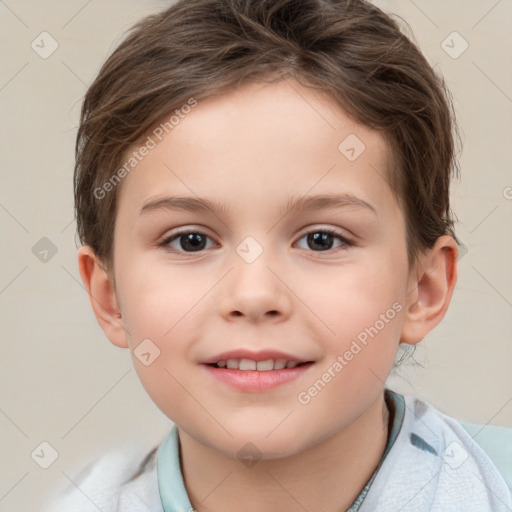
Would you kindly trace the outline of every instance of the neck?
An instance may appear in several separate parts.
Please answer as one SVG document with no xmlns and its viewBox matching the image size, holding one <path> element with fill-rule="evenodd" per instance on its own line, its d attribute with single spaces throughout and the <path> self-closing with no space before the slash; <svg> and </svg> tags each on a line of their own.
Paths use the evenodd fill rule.
<svg viewBox="0 0 512 512">
<path fill-rule="evenodd" d="M 247 512 L 279 512 L 285 509 L 290 512 L 309 510 L 346 510 L 351 506 L 379 464 L 387 443 L 389 414 L 383 392 L 376 401 L 353 423 L 324 441 L 304 451 L 282 459 L 261 460 L 251 467 L 246 467 L 241 463 L 197 442 L 179 429 L 182 472 L 187 492 L 194 510 L 198 512 L 226 512 L 243 510 Z"/>
</svg>

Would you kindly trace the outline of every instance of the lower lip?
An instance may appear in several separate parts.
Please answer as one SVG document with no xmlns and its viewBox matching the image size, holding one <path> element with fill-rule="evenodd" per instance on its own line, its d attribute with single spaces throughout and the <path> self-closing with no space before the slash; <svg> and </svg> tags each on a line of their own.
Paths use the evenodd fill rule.
<svg viewBox="0 0 512 512">
<path fill-rule="evenodd" d="M 240 391 L 256 393 L 268 391 L 292 381 L 305 374 L 315 363 L 308 363 L 303 365 L 292 368 L 286 368 L 278 370 L 261 371 L 255 370 L 242 370 L 219 368 L 202 364 L 213 377 L 226 384 Z"/>
</svg>

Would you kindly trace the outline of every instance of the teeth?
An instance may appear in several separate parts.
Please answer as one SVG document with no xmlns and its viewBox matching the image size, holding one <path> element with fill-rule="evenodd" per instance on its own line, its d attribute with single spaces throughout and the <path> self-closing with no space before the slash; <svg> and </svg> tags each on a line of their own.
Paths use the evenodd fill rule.
<svg viewBox="0 0 512 512">
<path fill-rule="evenodd" d="M 239 365 L 239 369 L 242 370 L 256 370 L 257 366 L 257 362 L 247 359 L 241 359 Z"/>
<path fill-rule="evenodd" d="M 284 359 L 277 359 L 274 363 L 274 369 L 282 369 L 286 367 L 286 362 L 288 362 Z"/>
<path fill-rule="evenodd" d="M 230 359 L 226 361 L 222 360 L 217 362 L 217 367 L 223 368 L 244 370 L 254 370 L 263 371 L 278 370 L 286 368 L 295 368 L 299 363 L 295 361 L 288 361 L 285 359 L 277 359 L 275 360 L 271 359 L 264 361 L 258 361 L 258 362 L 248 359 Z"/>
<path fill-rule="evenodd" d="M 274 360 L 270 359 L 265 361 L 260 361 L 256 363 L 257 370 L 262 371 L 266 371 L 273 370 L 274 368 Z"/>
</svg>

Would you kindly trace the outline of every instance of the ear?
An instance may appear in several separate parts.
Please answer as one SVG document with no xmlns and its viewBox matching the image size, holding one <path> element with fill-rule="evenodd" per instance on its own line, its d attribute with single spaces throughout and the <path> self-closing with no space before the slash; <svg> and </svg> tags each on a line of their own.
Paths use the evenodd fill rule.
<svg viewBox="0 0 512 512">
<path fill-rule="evenodd" d="M 407 344 L 415 344 L 421 341 L 443 318 L 449 305 L 455 286 L 457 278 L 457 268 L 458 246 L 453 237 L 446 235 L 438 238 L 434 246 L 423 255 L 419 263 L 411 273 L 409 281 L 407 305 L 400 341 Z"/>
<path fill-rule="evenodd" d="M 114 287 L 101 261 L 90 246 L 82 246 L 78 251 L 78 264 L 81 277 L 90 300 L 91 306 L 98 322 L 108 339 L 115 345 L 121 348 L 128 348 L 128 343 L 122 317 L 116 297 Z"/>
</svg>

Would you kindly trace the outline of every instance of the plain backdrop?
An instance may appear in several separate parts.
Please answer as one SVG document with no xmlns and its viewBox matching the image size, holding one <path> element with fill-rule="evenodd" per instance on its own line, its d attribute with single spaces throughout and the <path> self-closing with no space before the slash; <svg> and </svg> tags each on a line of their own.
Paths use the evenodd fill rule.
<svg viewBox="0 0 512 512">
<path fill-rule="evenodd" d="M 0 74 L 1 166 L 0 221 L 2 230 L 0 280 L 1 330 L 0 368 L 2 377 L 0 404 L 1 451 L 0 510 L 14 512 L 36 511 L 44 497 L 67 484 L 90 457 L 127 445 L 151 448 L 173 425 L 149 399 L 138 380 L 128 352 L 110 345 L 96 322 L 78 274 L 72 205 L 72 178 L 75 138 L 82 97 L 103 63 L 131 25 L 144 16 L 164 8 L 169 3 L 155 0 L 67 1 L 0 1 L 0 46 L 2 54 Z M 512 149 L 512 2 L 508 0 L 401 0 L 376 2 L 384 10 L 395 13 L 409 23 L 415 39 L 433 67 L 443 74 L 453 95 L 463 142 L 461 160 L 462 178 L 452 188 L 453 208 L 458 216 L 457 233 L 467 248 L 460 260 L 458 284 L 445 320 L 421 343 L 415 355 L 418 365 L 402 367 L 388 384 L 398 392 L 418 394 L 452 417 L 473 422 L 512 426 L 512 272 Z M 46 470 L 42 467 L 58 457 Z"/>
</svg>

